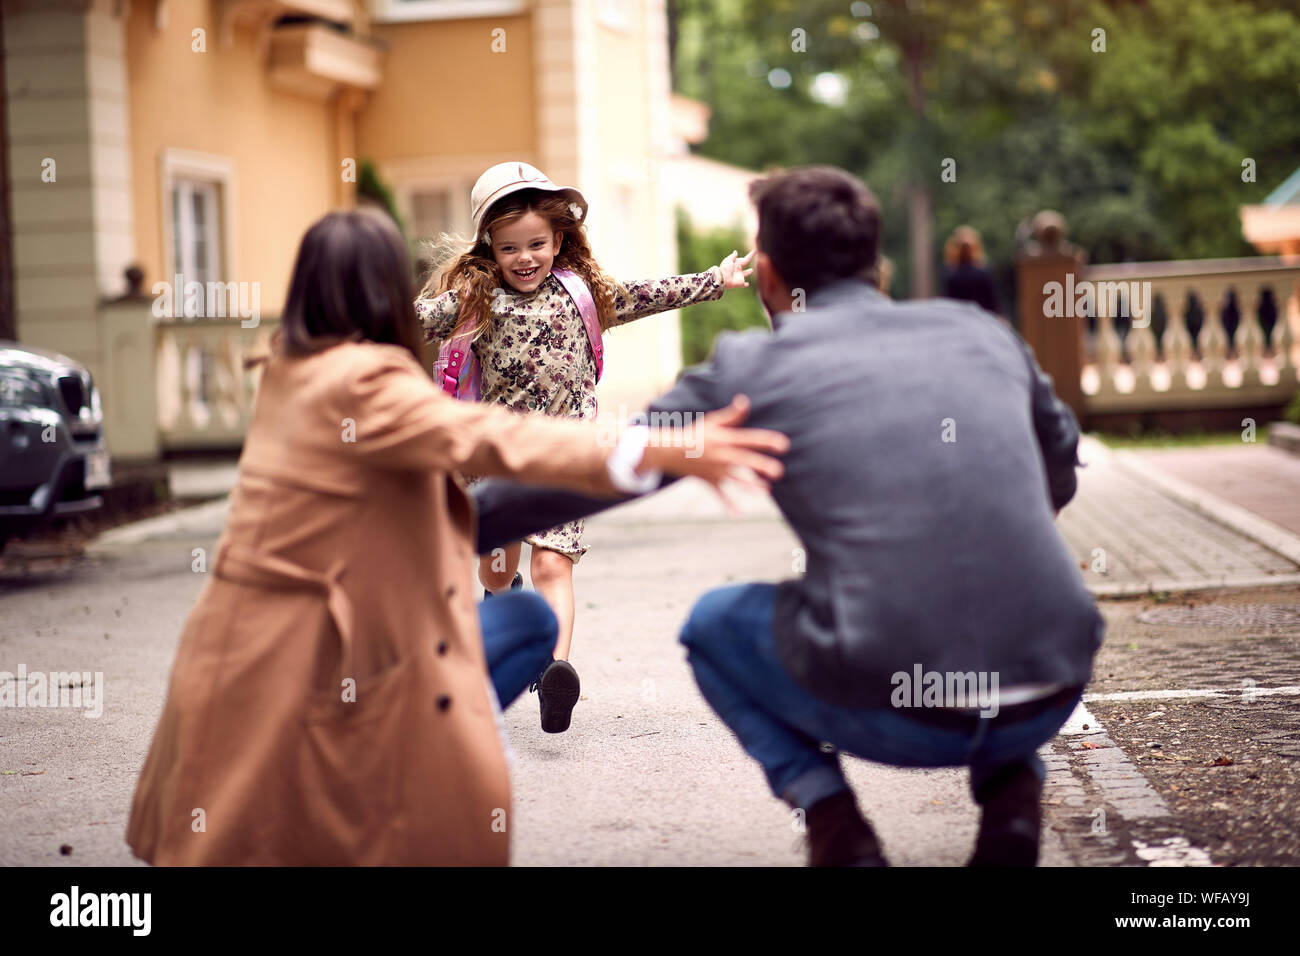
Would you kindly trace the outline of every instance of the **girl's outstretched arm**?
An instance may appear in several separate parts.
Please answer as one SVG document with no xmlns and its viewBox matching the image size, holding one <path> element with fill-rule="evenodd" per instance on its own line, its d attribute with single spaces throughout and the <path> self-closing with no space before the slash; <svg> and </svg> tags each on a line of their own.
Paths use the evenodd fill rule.
<svg viewBox="0 0 1300 956">
<path fill-rule="evenodd" d="M 426 341 L 442 340 L 447 338 L 456 326 L 458 315 L 458 305 L 456 290 L 450 290 L 439 295 L 417 299 L 414 304 L 416 314 L 422 326 Z"/>
<path fill-rule="evenodd" d="M 707 272 L 625 282 L 626 296 L 620 291 L 615 294 L 615 311 L 617 324 L 621 324 L 699 302 L 710 301 L 720 298 L 724 290 L 720 267 L 714 267 Z"/>
<path fill-rule="evenodd" d="M 737 258 L 738 252 L 734 251 L 720 263 L 706 272 L 624 283 L 629 295 L 615 294 L 615 312 L 620 324 L 699 302 L 717 300 L 728 288 L 740 288 L 748 285 L 746 277 L 754 271 L 746 267 L 754 255 L 753 251 L 741 260 Z"/>
</svg>

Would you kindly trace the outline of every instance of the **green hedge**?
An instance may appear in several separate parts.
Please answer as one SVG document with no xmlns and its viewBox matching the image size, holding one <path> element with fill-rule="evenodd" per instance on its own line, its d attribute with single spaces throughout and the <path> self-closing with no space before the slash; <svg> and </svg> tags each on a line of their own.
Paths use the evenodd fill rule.
<svg viewBox="0 0 1300 956">
<path fill-rule="evenodd" d="M 757 296 L 755 275 L 750 275 L 750 289 L 728 290 L 720 300 L 688 306 L 681 313 L 682 362 L 685 367 L 703 362 L 710 354 L 714 339 L 720 331 L 731 329 L 738 330 L 754 326 L 767 327 L 767 319 Z M 693 228 L 687 214 L 679 208 L 677 215 L 678 268 L 680 273 L 687 274 L 706 271 L 736 249 L 742 257 L 749 251 L 752 238 L 745 236 L 741 228 L 704 230 Z"/>
</svg>

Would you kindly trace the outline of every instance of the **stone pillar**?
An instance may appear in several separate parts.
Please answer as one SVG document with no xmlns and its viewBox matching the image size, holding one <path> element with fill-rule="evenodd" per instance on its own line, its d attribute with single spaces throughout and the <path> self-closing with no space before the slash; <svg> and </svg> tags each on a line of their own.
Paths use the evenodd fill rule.
<svg viewBox="0 0 1300 956">
<path fill-rule="evenodd" d="M 8 0 L 3 4 L 7 108 L 6 142 L 10 175 L 16 323 L 19 341 L 63 353 L 84 363 L 99 382 L 106 356 L 97 307 L 102 297 L 120 294 L 123 269 L 135 257 L 125 52 L 124 5 L 105 0 Z"/>
<path fill-rule="evenodd" d="M 152 314 L 152 299 L 127 297 L 112 303 L 105 303 L 100 310 L 100 328 L 106 359 L 96 380 L 102 395 L 112 398 L 103 402 L 105 439 L 113 459 L 156 459 L 160 452 L 156 390 L 155 320 Z"/>
<path fill-rule="evenodd" d="M 571 184 L 588 194 L 598 180 L 591 173 L 596 161 L 594 154 L 597 147 L 591 115 L 594 105 L 594 24 L 582 0 L 538 0 L 533 7 L 533 36 L 535 56 L 538 145 L 538 165 L 554 182 Z M 597 201 L 598 196 L 588 195 L 589 202 Z"/>
<path fill-rule="evenodd" d="M 1034 237 L 1022 250 L 1017 259 L 1017 291 L 1019 330 L 1026 341 L 1033 349 L 1040 367 L 1052 377 L 1057 395 L 1072 409 L 1082 423 L 1085 416 L 1082 382 L 1084 317 L 1072 314 L 1060 317 L 1046 315 L 1044 306 L 1051 283 L 1059 283 L 1064 290 L 1067 275 L 1073 273 L 1076 284 L 1082 277 L 1083 256 L 1079 250 L 1065 240 L 1065 221 L 1059 214 L 1044 212 L 1035 217 Z"/>
</svg>

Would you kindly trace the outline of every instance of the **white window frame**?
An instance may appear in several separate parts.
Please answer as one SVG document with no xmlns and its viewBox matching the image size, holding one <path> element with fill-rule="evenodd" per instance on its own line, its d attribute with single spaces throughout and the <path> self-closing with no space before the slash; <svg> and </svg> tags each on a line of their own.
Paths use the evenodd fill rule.
<svg viewBox="0 0 1300 956">
<path fill-rule="evenodd" d="M 506 16 L 522 14 L 528 9 L 529 3 L 525 0 L 371 0 L 372 17 L 374 22 L 380 23 L 427 20 L 463 19 L 492 16 Z"/>
<path fill-rule="evenodd" d="M 234 164 L 230 157 L 165 148 L 160 155 L 160 191 L 164 264 L 163 281 L 173 284 L 177 274 L 183 274 L 185 263 L 175 261 L 176 238 L 173 217 L 173 192 L 180 184 L 189 183 L 200 186 L 216 197 L 213 207 L 215 221 L 208 223 L 209 235 L 218 237 L 209 245 L 216 260 L 214 273 L 207 277 L 209 281 L 229 281 L 238 274 L 237 269 L 235 237 L 237 233 Z M 184 288 L 173 290 L 173 311 L 179 318 L 184 301 Z M 186 204 L 182 203 L 182 222 L 191 214 Z"/>
<path fill-rule="evenodd" d="M 221 235 L 220 184 L 212 181 L 177 177 L 173 180 L 171 217 L 173 230 L 173 261 L 179 248 L 181 254 L 180 261 L 175 262 L 175 271 L 189 280 L 195 280 L 205 284 L 221 280 L 223 273 L 223 251 L 221 247 Z M 202 239 L 209 254 L 209 261 L 202 271 L 192 258 L 195 239 Z M 209 215 L 201 227 L 196 224 L 194 216 L 195 197 L 201 197 Z"/>
</svg>

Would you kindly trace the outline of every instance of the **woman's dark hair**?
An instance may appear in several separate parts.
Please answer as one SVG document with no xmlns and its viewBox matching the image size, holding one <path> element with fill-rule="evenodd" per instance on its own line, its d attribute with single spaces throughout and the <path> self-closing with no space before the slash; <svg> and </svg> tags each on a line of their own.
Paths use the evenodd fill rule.
<svg viewBox="0 0 1300 956">
<path fill-rule="evenodd" d="M 386 214 L 373 208 L 330 212 L 309 228 L 299 247 L 281 325 L 281 348 L 286 355 L 305 355 L 350 339 L 400 345 L 420 359 L 422 338 L 414 309 L 410 258 L 397 227 Z"/>
<path fill-rule="evenodd" d="M 811 293 L 837 279 L 856 278 L 875 283 L 880 233 L 880 214 L 876 198 L 862 182 L 842 169 L 827 165 L 813 165 L 777 173 L 751 183 L 749 193 L 758 213 L 758 244 L 788 288 Z"/>
</svg>

